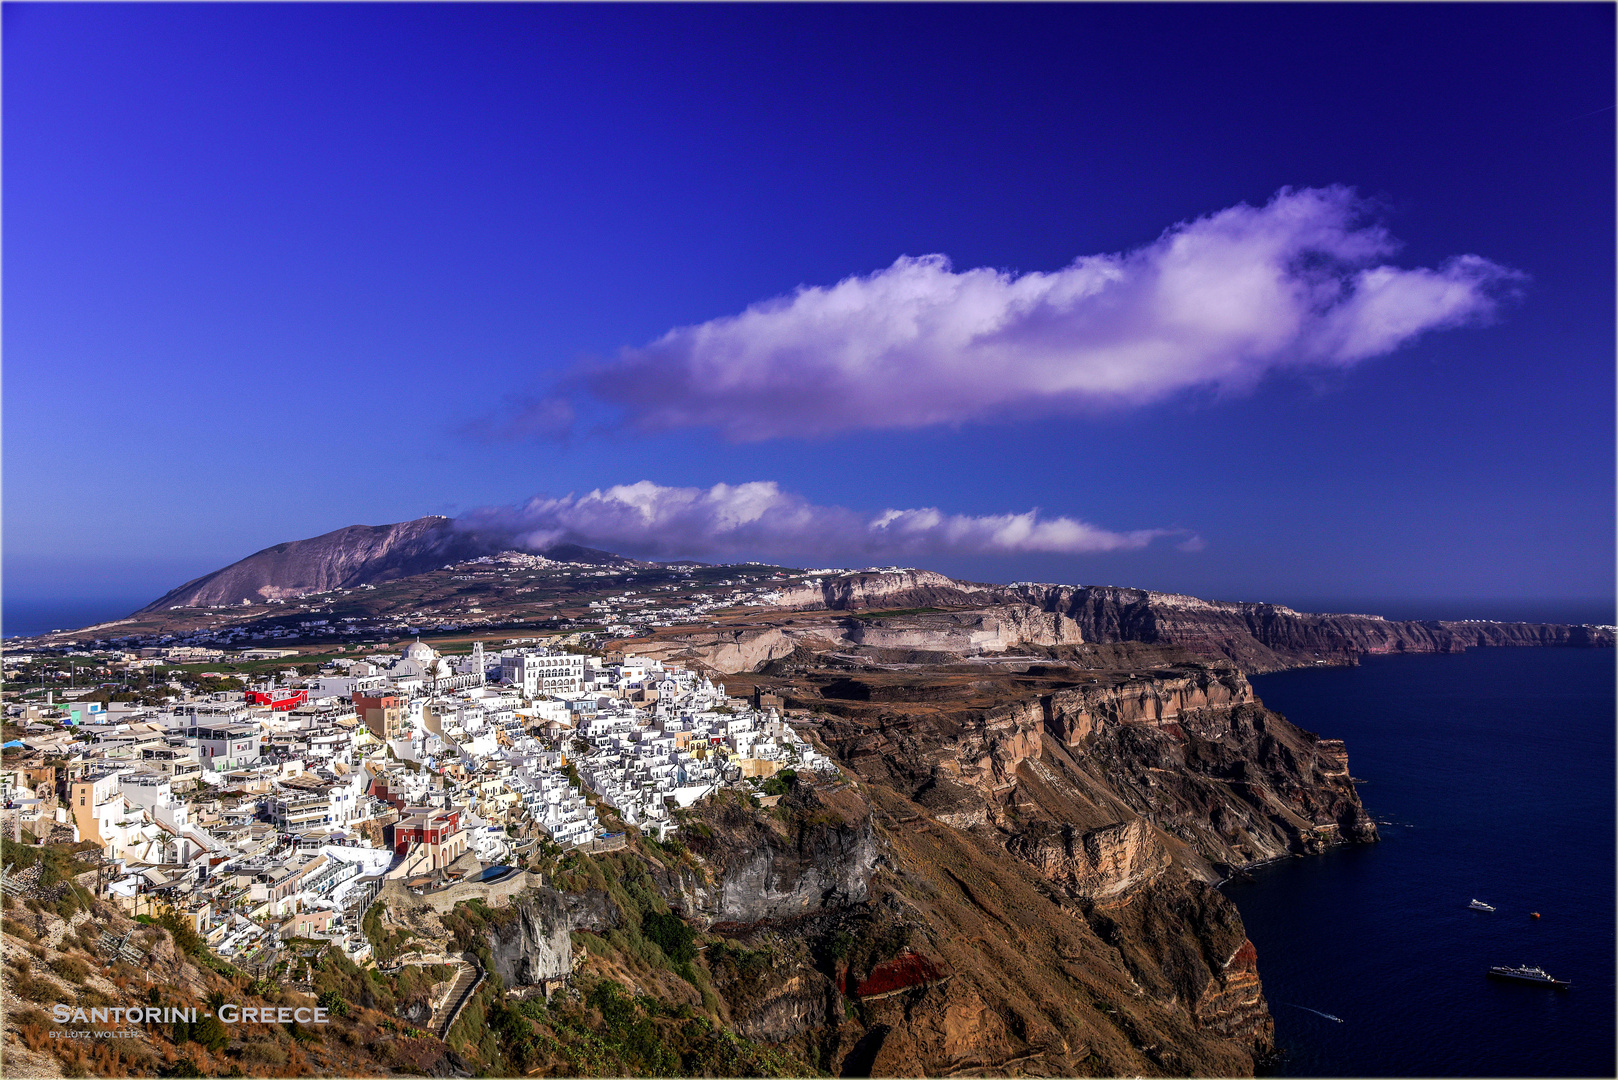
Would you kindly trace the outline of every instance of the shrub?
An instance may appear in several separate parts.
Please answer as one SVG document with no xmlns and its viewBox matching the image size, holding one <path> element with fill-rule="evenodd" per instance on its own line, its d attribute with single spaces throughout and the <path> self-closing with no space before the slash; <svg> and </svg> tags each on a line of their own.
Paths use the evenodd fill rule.
<svg viewBox="0 0 1618 1080">
<path fill-rule="evenodd" d="M 786 795 L 796 778 L 796 771 L 789 769 L 784 769 L 764 782 L 762 786 L 763 792 L 767 795 Z"/>
<path fill-rule="evenodd" d="M 190 1028 L 190 1039 L 204 1046 L 211 1051 L 218 1052 L 228 1044 L 230 1036 L 224 1024 L 214 1016 L 205 1016 Z"/>
<path fill-rule="evenodd" d="M 16 981 L 15 988 L 17 995 L 27 1000 L 44 1004 L 50 1004 L 63 1000 L 64 992 L 57 984 L 48 979 L 19 976 Z"/>
<path fill-rule="evenodd" d="M 164 911 L 155 921 L 170 933 L 177 947 L 191 957 L 197 957 L 206 951 L 206 942 L 196 931 L 188 920 L 173 912 Z"/>
<path fill-rule="evenodd" d="M 244 1060 L 278 1067 L 286 1065 L 289 1059 L 287 1050 L 275 1043 L 267 1040 L 256 1040 L 243 1045 L 242 1056 Z"/>
<path fill-rule="evenodd" d="M 641 935 L 659 946 L 667 957 L 676 964 L 688 962 L 695 958 L 696 952 L 694 944 L 695 935 L 689 925 L 673 913 L 661 914 L 653 912 L 643 916 L 641 924 Z"/>
<path fill-rule="evenodd" d="M 617 983 L 603 980 L 592 989 L 586 999 L 586 1004 L 600 1012 L 608 1035 L 620 1034 L 634 1018 L 636 1011 L 633 1000 L 624 995 Z"/>
<path fill-rule="evenodd" d="M 75 957 L 69 956 L 60 956 L 51 962 L 50 967 L 56 974 L 76 984 L 82 984 L 91 972 L 90 965 Z"/>
</svg>

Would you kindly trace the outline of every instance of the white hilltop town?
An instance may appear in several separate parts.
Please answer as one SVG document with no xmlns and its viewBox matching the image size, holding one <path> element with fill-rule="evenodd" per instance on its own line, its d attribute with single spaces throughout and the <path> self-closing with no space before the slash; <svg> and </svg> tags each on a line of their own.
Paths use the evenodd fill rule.
<svg viewBox="0 0 1618 1080">
<path fill-rule="evenodd" d="M 834 769 L 784 719 L 774 698 L 738 699 L 701 673 L 634 655 L 617 659 L 541 647 L 537 639 L 512 639 L 497 653 L 475 642 L 469 655 L 447 658 L 417 639 L 400 652 L 338 658 L 305 676 L 290 668 L 242 692 L 184 693 L 158 708 L 122 701 L 47 701 L 7 706 L 7 718 L 25 733 L 9 744 L 0 780 L 0 831 L 14 840 L 98 845 L 79 857 L 100 860 L 91 886 L 134 916 L 180 914 L 223 959 L 267 971 L 292 938 L 324 940 L 362 964 L 373 960 L 361 918 L 375 896 L 392 883 L 424 896 L 470 884 L 525 879 L 520 871 L 571 849 L 610 850 L 628 841 L 603 823 L 598 806 L 610 807 L 618 821 L 663 841 L 675 826 L 675 813 L 726 786 L 754 791 L 777 772 Z M 7 869 L 0 882 L 11 895 L 27 895 L 27 873 Z"/>
</svg>

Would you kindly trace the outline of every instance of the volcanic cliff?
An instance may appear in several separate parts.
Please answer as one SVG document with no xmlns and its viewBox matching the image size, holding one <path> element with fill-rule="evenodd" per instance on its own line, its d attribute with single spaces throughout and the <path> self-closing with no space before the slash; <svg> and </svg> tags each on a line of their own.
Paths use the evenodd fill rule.
<svg viewBox="0 0 1618 1080">
<path fill-rule="evenodd" d="M 1025 604 L 1070 620 L 1085 641 L 1103 643 L 1130 641 L 1182 647 L 1204 656 L 1227 658 L 1253 674 L 1313 663 L 1354 663 L 1359 656 L 1393 653 L 1447 653 L 1485 645 L 1550 645 L 1613 647 L 1611 628 L 1581 625 L 1438 621 L 1395 621 L 1373 615 L 1304 613 L 1269 603 L 1212 601 L 1185 595 L 1117 587 L 1017 583 L 1007 586 L 959 581 L 932 572 L 907 570 L 848 574 L 785 590 L 779 606 L 798 611 L 973 607 Z"/>
<path fill-rule="evenodd" d="M 1066 621 L 1016 620 L 1016 625 L 1050 644 L 983 642 L 976 613 L 879 616 L 907 624 L 870 635 L 843 616 L 817 616 L 780 627 L 786 648 L 753 671 L 726 675 L 727 688 L 778 695 L 801 731 L 809 732 L 846 770 L 840 782 L 797 780 L 773 809 L 727 795 L 694 807 L 678 833 L 683 859 L 651 858 L 658 893 L 672 908 L 728 946 L 710 945 L 702 963 L 737 1033 L 771 1042 L 835 1075 L 1000 1074 L 1249 1074 L 1274 1046 L 1257 955 L 1234 908 L 1214 887 L 1222 878 L 1260 862 L 1377 838 L 1352 784 L 1343 743 L 1309 734 L 1261 705 L 1239 668 L 1174 645 L 1073 644 Z"/>
</svg>

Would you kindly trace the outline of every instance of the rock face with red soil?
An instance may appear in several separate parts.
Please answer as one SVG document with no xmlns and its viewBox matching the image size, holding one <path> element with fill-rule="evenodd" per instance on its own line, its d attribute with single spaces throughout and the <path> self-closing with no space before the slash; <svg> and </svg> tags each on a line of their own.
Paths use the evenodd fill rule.
<svg viewBox="0 0 1618 1080">
<path fill-rule="evenodd" d="M 1274 1047 L 1257 958 L 1236 911 L 1213 884 L 1255 861 L 1377 839 L 1353 787 L 1342 742 L 1320 739 L 1261 706 L 1239 669 L 1174 648 L 1086 645 L 926 662 L 875 647 L 794 657 L 746 681 L 781 696 L 797 720 L 846 770 L 841 783 L 803 780 L 774 812 L 732 801 L 696 808 L 701 820 L 680 833 L 706 870 L 665 881 L 669 901 L 737 944 L 709 962 L 737 1030 L 782 1041 L 801 1057 L 842 1076 L 986 1071 L 1054 1075 L 1247 1073 Z"/>
</svg>

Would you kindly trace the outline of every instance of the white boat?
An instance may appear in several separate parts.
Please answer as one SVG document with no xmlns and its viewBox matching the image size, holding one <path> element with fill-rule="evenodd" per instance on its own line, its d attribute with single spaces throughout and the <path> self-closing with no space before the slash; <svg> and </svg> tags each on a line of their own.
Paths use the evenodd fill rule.
<svg viewBox="0 0 1618 1080">
<path fill-rule="evenodd" d="M 1497 909 L 1493 906 L 1482 902 L 1476 899 L 1472 899 L 1468 907 L 1475 910 L 1492 912 Z"/>
</svg>

